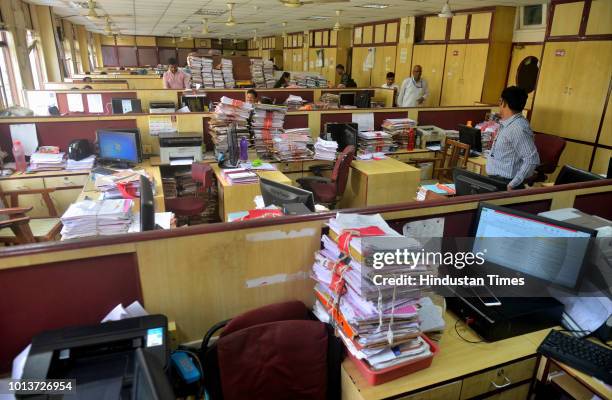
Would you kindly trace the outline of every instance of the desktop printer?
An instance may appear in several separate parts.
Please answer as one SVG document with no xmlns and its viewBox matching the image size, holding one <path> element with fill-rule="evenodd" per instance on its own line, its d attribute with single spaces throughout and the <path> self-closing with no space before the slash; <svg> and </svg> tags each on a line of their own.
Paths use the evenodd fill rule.
<svg viewBox="0 0 612 400">
<path fill-rule="evenodd" d="M 444 129 L 430 125 L 425 126 L 417 126 L 417 133 L 421 138 L 420 142 L 423 149 L 433 145 L 444 145 L 444 141 L 446 136 L 446 132 Z"/>
<path fill-rule="evenodd" d="M 163 102 L 160 101 L 156 102 L 150 102 L 149 107 L 150 114 L 151 113 L 172 113 L 176 112 L 176 107 L 174 102 Z"/>
<path fill-rule="evenodd" d="M 169 164 L 174 161 L 184 161 L 188 164 L 188 161 L 195 162 L 202 161 L 202 146 L 203 140 L 201 135 L 197 133 L 187 133 L 183 134 L 173 133 L 160 133 L 159 138 L 161 164 Z"/>
</svg>

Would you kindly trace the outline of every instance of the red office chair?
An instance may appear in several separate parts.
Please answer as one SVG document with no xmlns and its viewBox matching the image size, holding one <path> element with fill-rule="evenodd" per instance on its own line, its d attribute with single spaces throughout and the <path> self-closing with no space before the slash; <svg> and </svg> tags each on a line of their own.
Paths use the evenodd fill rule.
<svg viewBox="0 0 612 400">
<path fill-rule="evenodd" d="M 534 142 L 540 158 L 540 163 L 536 168 L 533 175 L 525 180 L 525 183 L 531 186 L 536 182 L 541 182 L 546 181 L 547 175 L 553 173 L 556 169 L 561 155 L 566 145 L 566 141 L 562 138 L 554 135 L 544 134 L 534 134 Z"/>
<path fill-rule="evenodd" d="M 191 175 L 196 185 L 196 191 L 193 196 L 170 198 L 165 198 L 165 206 L 166 210 L 172 212 L 178 217 L 194 217 L 200 215 L 206 208 L 208 200 L 207 196 L 212 186 L 213 181 L 212 177 L 213 173 L 212 167 L 208 164 L 204 163 L 193 163 L 191 167 Z M 201 195 L 206 193 L 206 197 Z"/>
<path fill-rule="evenodd" d="M 314 166 L 309 169 L 316 175 L 297 179 L 298 184 L 303 188 L 312 192 L 316 203 L 324 204 L 333 209 L 342 196 L 346 188 L 347 183 L 350 170 L 350 166 L 355 156 L 355 147 L 351 145 L 346 147 L 338 157 L 334 165 L 331 178 L 321 176 L 322 171 L 330 168 L 326 168 L 319 166 Z"/>
</svg>

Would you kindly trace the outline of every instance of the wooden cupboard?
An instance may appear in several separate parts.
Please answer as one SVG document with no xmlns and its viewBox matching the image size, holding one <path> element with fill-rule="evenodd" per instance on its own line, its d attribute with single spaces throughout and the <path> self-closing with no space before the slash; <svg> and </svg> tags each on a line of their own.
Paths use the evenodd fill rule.
<svg viewBox="0 0 612 400">
<path fill-rule="evenodd" d="M 412 60 L 413 58 L 413 65 L 422 65 L 422 77 L 427 80 L 430 94 L 422 106 L 430 107 L 439 105 L 444 71 L 444 63 L 446 51 L 446 45 L 442 44 L 431 44 L 427 45 L 415 45 L 413 51 Z M 400 81 L 397 85 L 401 85 Z"/>
<path fill-rule="evenodd" d="M 425 29 L 423 37 L 423 41 L 443 41 L 446 39 L 446 35 L 448 19 L 444 18 L 440 18 L 436 16 L 425 17 Z"/>
<path fill-rule="evenodd" d="M 489 46 L 486 42 L 481 44 L 448 44 L 446 52 L 446 58 L 441 95 L 440 106 L 446 106 L 471 105 L 481 101 L 482 91 L 485 75 Z"/>
<path fill-rule="evenodd" d="M 591 0 L 590 9 L 585 33 L 588 35 L 607 35 L 612 34 L 612 1 L 608 0 Z"/>
<path fill-rule="evenodd" d="M 580 1 L 575 2 L 555 4 L 553 9 L 552 22 L 549 36 L 553 37 L 562 36 L 573 36 L 579 34 L 583 11 L 584 6 L 584 2 Z"/>
<path fill-rule="evenodd" d="M 357 47 L 353 48 L 352 59 L 352 77 L 356 82 L 359 87 L 378 87 L 386 82 L 386 74 L 395 70 L 396 60 L 396 54 L 397 50 L 395 46 L 378 46 L 376 47 Z M 373 63 L 370 65 L 368 58 L 369 53 L 373 53 Z"/>
</svg>

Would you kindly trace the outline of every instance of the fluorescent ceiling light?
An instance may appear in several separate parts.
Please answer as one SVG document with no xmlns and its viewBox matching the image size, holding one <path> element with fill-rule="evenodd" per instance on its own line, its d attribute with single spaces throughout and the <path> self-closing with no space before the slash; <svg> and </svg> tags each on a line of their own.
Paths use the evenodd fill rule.
<svg viewBox="0 0 612 400">
<path fill-rule="evenodd" d="M 332 17 L 324 16 L 310 16 L 303 19 L 308 20 L 326 20 L 331 18 Z"/>
<path fill-rule="evenodd" d="M 373 9 L 384 9 L 389 7 L 389 5 L 385 4 L 377 4 L 374 3 L 370 4 L 366 4 L 358 6 L 357 7 Z"/>
</svg>

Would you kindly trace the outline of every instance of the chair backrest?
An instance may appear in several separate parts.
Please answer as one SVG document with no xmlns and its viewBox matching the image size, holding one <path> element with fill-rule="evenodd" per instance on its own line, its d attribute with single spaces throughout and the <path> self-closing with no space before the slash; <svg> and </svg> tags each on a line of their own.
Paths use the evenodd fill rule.
<svg viewBox="0 0 612 400">
<path fill-rule="evenodd" d="M 536 148 L 540 157 L 540 164 L 538 167 L 539 171 L 545 174 L 549 174 L 554 172 L 558 164 L 561 155 L 566 145 L 565 139 L 554 135 L 544 134 L 534 134 L 534 140 Z"/>
<path fill-rule="evenodd" d="M 452 171 L 455 167 L 466 169 L 470 151 L 470 145 L 454 140 L 447 139 L 442 150 L 440 166 L 437 171 L 437 179 L 445 178 L 452 180 Z"/>
<path fill-rule="evenodd" d="M 334 166 L 331 177 L 332 182 L 335 182 L 336 186 L 336 196 L 340 196 L 343 194 L 346 187 L 350 170 L 350 166 L 354 158 L 355 154 L 355 147 L 351 145 L 345 147 L 341 154 L 338 157 Z"/>
<path fill-rule="evenodd" d="M 202 191 L 210 189 L 212 185 L 212 177 L 213 171 L 211 166 L 207 163 L 193 163 L 191 167 L 191 171 L 192 179 L 197 183 L 195 184 L 201 185 L 201 189 Z"/>
</svg>

